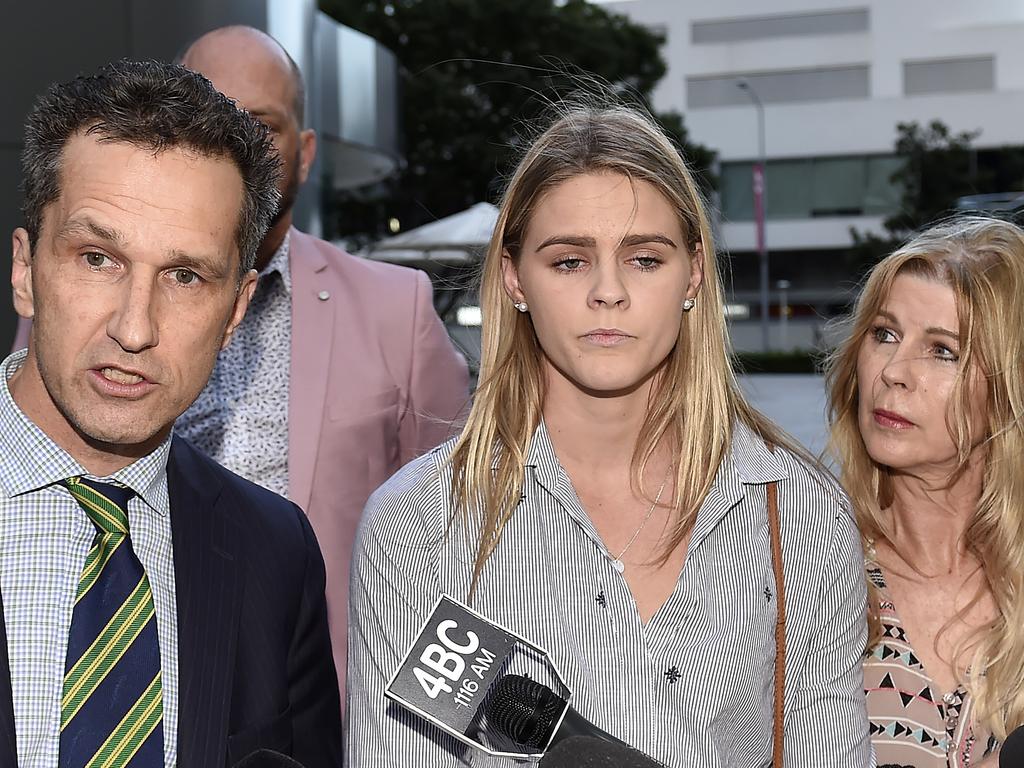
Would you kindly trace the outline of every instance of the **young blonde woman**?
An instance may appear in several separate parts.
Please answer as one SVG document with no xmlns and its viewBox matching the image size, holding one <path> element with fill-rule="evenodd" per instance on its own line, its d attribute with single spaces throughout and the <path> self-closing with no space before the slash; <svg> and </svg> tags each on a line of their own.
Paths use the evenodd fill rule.
<svg viewBox="0 0 1024 768">
<path fill-rule="evenodd" d="M 383 689 L 442 592 L 456 597 L 547 650 L 565 676 L 576 711 L 632 746 L 673 767 L 768 766 L 772 760 L 777 601 L 768 519 L 769 487 L 777 490 L 785 580 L 786 633 L 784 750 L 786 768 L 869 765 L 870 754 L 860 660 L 867 636 L 862 552 L 845 496 L 743 399 L 731 369 L 715 250 L 701 198 L 678 152 L 648 118 L 627 108 L 566 108 L 525 154 L 507 188 L 482 275 L 483 340 L 480 386 L 461 436 L 403 469 L 370 499 L 356 543 L 352 578 L 348 718 L 348 766 L 513 765 L 476 753 L 385 699 Z"/>
<path fill-rule="evenodd" d="M 876 265 L 857 304 L 849 336 L 838 349 L 828 371 L 833 444 L 853 503 L 868 559 L 871 637 L 865 669 L 869 717 L 878 763 L 930 768 L 979 768 L 997 765 L 997 743 L 1024 720 L 1024 375 L 1024 231 L 1009 222 L 967 216 L 934 226 Z"/>
</svg>

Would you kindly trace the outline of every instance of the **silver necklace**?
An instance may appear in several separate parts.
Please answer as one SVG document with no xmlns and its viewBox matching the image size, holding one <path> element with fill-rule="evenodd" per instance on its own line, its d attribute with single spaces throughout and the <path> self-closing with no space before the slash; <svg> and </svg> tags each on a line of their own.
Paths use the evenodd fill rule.
<svg viewBox="0 0 1024 768">
<path fill-rule="evenodd" d="M 668 480 L 671 469 L 666 474 L 666 475 L 652 504 L 646 513 L 641 523 L 618 556 L 612 560 L 612 565 L 617 572 L 621 574 L 625 569 L 625 565 L 622 559 L 635 541 L 648 522 L 659 502 Z"/>
</svg>

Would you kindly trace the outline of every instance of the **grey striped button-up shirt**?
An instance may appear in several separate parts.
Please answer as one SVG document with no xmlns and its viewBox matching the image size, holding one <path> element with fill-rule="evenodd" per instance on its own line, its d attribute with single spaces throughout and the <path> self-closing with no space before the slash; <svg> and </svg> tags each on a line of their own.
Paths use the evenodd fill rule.
<svg viewBox="0 0 1024 768">
<path fill-rule="evenodd" d="M 866 588 L 859 540 L 846 498 L 837 485 L 782 449 L 771 452 L 747 427 L 737 426 L 733 443 L 696 520 L 679 580 L 668 600 L 645 626 L 641 621 L 628 587 L 579 501 L 542 425 L 532 441 L 522 500 L 486 566 L 472 604 L 477 611 L 547 649 L 573 693 L 572 704 L 585 718 L 669 766 L 746 768 L 770 765 L 776 606 L 767 517 L 766 484 L 778 481 L 786 586 L 787 626 L 785 767 L 789 768 L 862 767 L 872 765 L 860 659 L 866 643 Z M 384 698 L 384 688 L 441 593 L 467 598 L 473 560 L 472 533 L 458 523 L 449 532 L 451 472 L 443 467 L 453 445 L 451 441 L 405 467 L 371 497 L 357 537 L 352 568 L 348 680 L 349 768 L 388 766 L 514 765 L 469 748 Z"/>
</svg>

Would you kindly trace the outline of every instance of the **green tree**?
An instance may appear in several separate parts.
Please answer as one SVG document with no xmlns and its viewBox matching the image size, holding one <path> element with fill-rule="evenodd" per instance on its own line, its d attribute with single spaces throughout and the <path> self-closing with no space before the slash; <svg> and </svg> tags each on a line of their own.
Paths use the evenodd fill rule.
<svg viewBox="0 0 1024 768">
<path fill-rule="evenodd" d="M 664 36 L 584 0 L 570 0 L 560 5 L 551 0 L 320 0 L 320 8 L 341 23 L 368 34 L 395 53 L 400 66 L 403 151 L 407 164 L 398 176 L 370 189 L 329 193 L 336 215 L 335 235 L 380 235 L 384 220 L 394 215 L 404 230 L 456 212 L 482 200 L 495 201 L 504 175 L 509 172 L 542 111 L 557 97 L 599 83 L 602 88 L 645 102 L 666 68 L 659 52 Z M 713 152 L 689 142 L 679 114 L 658 115 L 663 127 L 679 143 L 706 190 L 711 188 Z"/>
<path fill-rule="evenodd" d="M 1024 189 L 1024 148 L 1014 147 L 980 150 L 972 146 L 980 131 L 954 133 L 942 121 L 934 120 L 926 126 L 913 122 L 897 124 L 897 137 L 894 147 L 895 155 L 903 161 L 890 179 L 901 188 L 900 208 L 884 220 L 885 236 L 851 230 L 855 244 L 851 252 L 854 267 L 860 272 L 865 272 L 880 258 L 892 251 L 915 232 L 928 224 L 953 213 L 958 199 L 966 196 Z"/>
<path fill-rule="evenodd" d="M 885 227 L 893 239 L 901 239 L 925 225 L 950 212 L 958 198 L 990 188 L 991 181 L 990 174 L 982 174 L 977 165 L 977 155 L 971 144 L 980 131 L 953 133 L 942 121 L 934 120 L 925 128 L 914 122 L 898 124 L 895 154 L 904 160 L 901 168 L 894 173 L 892 179 L 902 190 L 900 210 L 885 220 Z"/>
</svg>

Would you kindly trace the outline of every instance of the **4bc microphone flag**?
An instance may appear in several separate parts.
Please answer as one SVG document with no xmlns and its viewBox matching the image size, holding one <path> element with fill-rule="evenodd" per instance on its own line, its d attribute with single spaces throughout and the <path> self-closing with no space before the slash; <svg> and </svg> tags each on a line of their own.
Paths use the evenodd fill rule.
<svg viewBox="0 0 1024 768">
<path fill-rule="evenodd" d="M 539 757 L 542 752 L 515 743 L 487 722 L 487 705 L 498 677 L 513 672 L 537 679 L 556 689 L 563 697 L 568 698 L 568 689 L 545 651 L 509 630 L 498 625 L 448 596 L 442 595 L 385 690 L 387 697 L 425 718 L 461 741 L 495 756 L 522 757 L 528 756 Z"/>
</svg>

